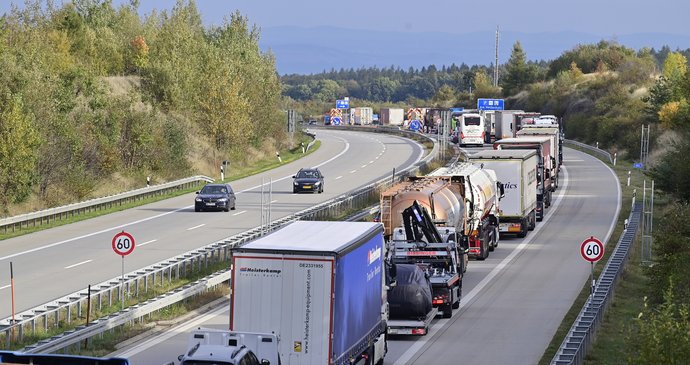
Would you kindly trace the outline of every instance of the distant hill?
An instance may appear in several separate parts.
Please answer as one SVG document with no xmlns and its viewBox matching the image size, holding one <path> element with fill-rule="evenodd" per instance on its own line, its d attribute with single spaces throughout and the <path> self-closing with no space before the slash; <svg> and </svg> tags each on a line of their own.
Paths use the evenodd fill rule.
<svg viewBox="0 0 690 365">
<path fill-rule="evenodd" d="M 323 71 L 376 66 L 382 68 L 394 65 L 404 69 L 411 67 L 420 68 L 434 63 L 438 67 L 451 64 L 488 65 L 494 62 L 495 31 L 456 34 L 433 32 L 420 33 L 358 30 L 333 27 L 285 27 L 261 28 L 260 47 L 265 51 L 270 49 L 276 56 L 277 67 L 280 74 L 311 74 Z M 655 33 L 642 33 L 609 37 L 577 32 L 523 33 L 506 31 L 500 33 L 499 63 L 506 63 L 514 43 L 518 39 L 530 60 L 551 60 L 580 44 L 592 44 L 602 40 L 613 41 L 634 49 L 648 47 L 658 49 L 667 44 L 672 50 L 690 48 L 690 36 Z"/>
</svg>

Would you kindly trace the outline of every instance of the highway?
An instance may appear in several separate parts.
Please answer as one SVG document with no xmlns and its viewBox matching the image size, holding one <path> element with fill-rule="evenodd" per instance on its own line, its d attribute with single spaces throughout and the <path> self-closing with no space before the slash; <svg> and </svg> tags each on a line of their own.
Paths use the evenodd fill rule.
<svg viewBox="0 0 690 365">
<path fill-rule="evenodd" d="M 566 313 L 588 278 L 590 267 L 579 255 L 580 243 L 591 235 L 608 241 L 619 212 L 621 195 L 619 182 L 613 172 L 597 159 L 579 151 L 566 148 L 560 186 L 555 195 L 555 199 L 544 220 L 525 239 L 505 238 L 484 262 L 471 261 L 465 276 L 461 306 L 450 319 L 436 319 L 428 335 L 421 337 L 396 337 L 389 340 L 385 364 L 534 364 L 538 362 Z M 190 329 L 199 326 L 227 329 L 228 323 L 228 307 L 219 309 L 173 328 L 161 335 L 137 343 L 132 347 L 120 351 L 117 355 L 127 357 L 135 364 L 152 364 L 172 361 L 186 349 L 187 335 Z"/>
<path fill-rule="evenodd" d="M 17 313 L 85 288 L 90 284 L 97 284 L 120 276 L 122 261 L 111 249 L 111 240 L 115 233 L 125 229 L 135 237 L 137 249 L 125 259 L 125 272 L 134 271 L 258 226 L 261 222 L 261 184 L 266 181 L 265 191 L 272 190 L 271 218 L 276 219 L 307 208 L 361 186 L 371 183 L 391 174 L 394 167 L 399 171 L 419 161 L 425 153 L 422 146 L 408 139 L 382 134 L 328 130 L 319 130 L 316 137 L 323 142 L 320 149 L 300 160 L 261 174 L 245 178 L 231 183 L 237 195 L 237 209 L 229 212 L 193 212 L 194 193 L 99 217 L 6 240 L 0 241 L 0 288 L 0 319 L 11 316 L 9 262 L 13 262 Z M 292 194 L 292 177 L 300 167 L 319 167 L 325 177 L 324 194 Z"/>
</svg>

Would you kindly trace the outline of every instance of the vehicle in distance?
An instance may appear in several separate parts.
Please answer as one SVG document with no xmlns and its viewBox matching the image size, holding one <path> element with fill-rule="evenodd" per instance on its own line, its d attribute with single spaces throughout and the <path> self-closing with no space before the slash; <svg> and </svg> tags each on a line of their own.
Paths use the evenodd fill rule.
<svg viewBox="0 0 690 365">
<path fill-rule="evenodd" d="M 306 192 L 315 192 L 322 193 L 324 188 L 324 177 L 318 168 L 301 168 L 293 178 L 293 193 Z"/>
<path fill-rule="evenodd" d="M 229 184 L 206 184 L 201 190 L 196 193 L 195 204 L 195 211 L 197 212 L 207 210 L 222 210 L 224 211 L 235 210 L 236 206 L 236 198 L 234 193 Z"/>
<path fill-rule="evenodd" d="M 280 364 L 279 357 L 277 336 L 273 334 L 266 334 L 243 332 L 237 332 L 203 328 L 199 328 L 191 333 L 189 341 L 189 347 L 185 354 L 178 356 L 181 365 L 197 365 L 201 364 L 208 365 L 259 365 Z M 165 365 L 174 365 L 174 362 L 170 362 Z"/>
<path fill-rule="evenodd" d="M 0 351 L 0 364 L 22 364 L 45 365 L 128 365 L 130 364 L 128 360 L 123 358 L 108 358 L 68 355 L 46 354 L 32 354 L 8 351 Z"/>
</svg>

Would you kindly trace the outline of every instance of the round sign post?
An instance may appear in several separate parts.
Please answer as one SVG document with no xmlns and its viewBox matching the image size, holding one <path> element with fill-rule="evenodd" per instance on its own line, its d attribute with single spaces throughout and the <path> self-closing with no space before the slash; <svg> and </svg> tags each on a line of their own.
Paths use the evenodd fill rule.
<svg viewBox="0 0 690 365">
<path fill-rule="evenodd" d="M 582 242 L 580 249 L 581 256 L 587 261 L 591 263 L 591 288 L 590 301 L 593 297 L 596 283 L 594 277 L 594 263 L 598 261 L 603 257 L 604 253 L 604 246 L 602 242 L 594 236 L 591 236 Z"/>
<path fill-rule="evenodd" d="M 121 231 L 114 236 L 111 242 L 113 251 L 117 254 L 121 256 L 122 260 L 121 285 L 120 290 L 120 294 L 122 306 L 122 310 L 124 310 L 125 303 L 124 286 L 124 257 L 132 253 L 135 247 L 135 242 L 134 238 L 129 232 Z"/>
</svg>

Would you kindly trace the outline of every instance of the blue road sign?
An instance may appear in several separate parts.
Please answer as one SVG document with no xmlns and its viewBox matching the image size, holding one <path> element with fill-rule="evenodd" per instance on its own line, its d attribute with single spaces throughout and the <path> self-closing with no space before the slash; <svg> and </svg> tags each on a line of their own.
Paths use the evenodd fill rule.
<svg viewBox="0 0 690 365">
<path fill-rule="evenodd" d="M 414 131 L 420 131 L 422 127 L 422 125 L 420 121 L 415 119 L 416 120 L 412 120 L 409 125 L 409 130 Z"/>
<path fill-rule="evenodd" d="M 457 107 L 455 108 L 450 108 L 451 113 L 460 113 L 464 111 L 464 108 L 462 107 Z"/>
<path fill-rule="evenodd" d="M 349 107 L 349 100 L 344 100 L 336 100 L 336 108 L 339 109 L 348 109 Z"/>
<path fill-rule="evenodd" d="M 331 124 L 334 125 L 340 125 L 342 121 L 341 118 L 342 117 L 332 117 L 331 120 Z"/>
<path fill-rule="evenodd" d="M 477 102 L 478 108 L 480 110 L 504 110 L 504 100 L 502 99 L 483 99 L 479 98 Z"/>
<path fill-rule="evenodd" d="M 634 168 L 642 169 L 643 168 L 643 164 L 641 163 L 634 163 Z"/>
</svg>

